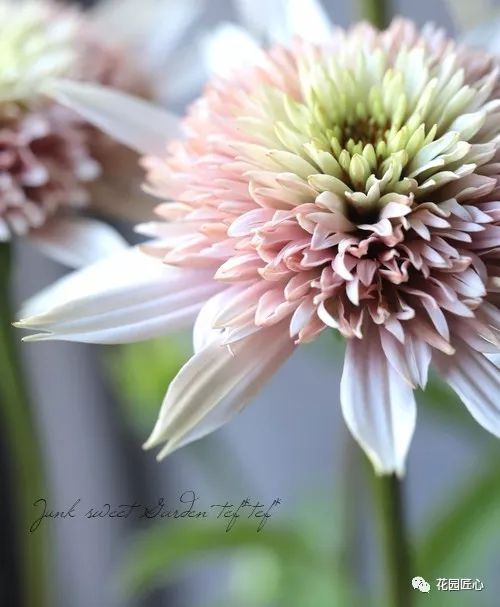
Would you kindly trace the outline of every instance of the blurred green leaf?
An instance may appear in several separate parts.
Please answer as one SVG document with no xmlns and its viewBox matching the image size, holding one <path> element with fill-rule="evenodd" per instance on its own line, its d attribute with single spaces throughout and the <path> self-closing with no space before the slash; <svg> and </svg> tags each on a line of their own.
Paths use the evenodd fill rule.
<svg viewBox="0 0 500 607">
<path fill-rule="evenodd" d="M 418 548 L 418 566 L 422 576 L 427 575 L 431 578 L 442 577 L 467 577 L 472 575 L 470 567 L 476 571 L 481 570 L 480 562 L 487 553 L 488 542 L 497 541 L 500 536 L 500 480 L 498 451 L 495 450 L 488 466 L 472 479 L 454 499 L 451 507 L 442 512 L 440 516 L 433 515 L 433 523 Z"/>
<path fill-rule="evenodd" d="M 293 525 L 308 546 L 310 552 L 314 552 L 316 559 L 314 563 L 309 562 L 307 554 L 301 559 L 288 559 L 283 562 L 283 579 L 277 604 L 283 607 L 302 607 L 309 604 L 318 607 L 329 607 L 333 605 L 366 606 L 366 596 L 361 600 L 356 589 L 356 584 L 349 566 L 350 565 L 347 544 L 352 540 L 349 516 L 343 497 L 325 494 L 313 490 L 314 500 L 309 499 L 302 501 L 297 510 Z"/>
<path fill-rule="evenodd" d="M 175 579 L 186 566 L 213 560 L 214 556 L 231 556 L 231 561 L 227 605 L 242 607 L 301 607 L 308 605 L 327 607 L 334 605 L 366 606 L 366 601 L 359 598 L 344 559 L 343 529 L 340 514 L 341 508 L 333 501 L 325 498 L 303 503 L 296 516 L 286 525 L 267 527 L 258 534 L 254 522 L 240 520 L 230 532 L 226 533 L 221 522 L 190 521 L 188 526 L 180 522 L 154 526 L 140 535 L 130 547 L 123 575 L 124 586 L 129 593 L 134 594 Z"/>
<path fill-rule="evenodd" d="M 306 605 L 314 605 L 314 607 L 330 607 L 334 605 L 349 605 L 349 607 L 367 606 L 366 596 L 361 600 L 355 594 L 355 588 L 352 580 L 345 576 L 344 568 L 340 566 L 338 562 L 329 560 L 323 560 L 320 566 L 312 566 L 304 561 L 296 564 L 290 562 L 286 563 L 285 574 L 278 603 L 279 607 L 302 607 Z"/>
<path fill-rule="evenodd" d="M 106 351 L 107 355 L 106 362 L 112 379 L 121 397 L 127 418 L 132 427 L 142 436 L 150 431 L 156 419 L 162 401 L 169 384 L 191 353 L 191 347 L 187 337 L 180 335 L 173 335 L 169 337 L 118 346 Z"/>
<path fill-rule="evenodd" d="M 187 526 L 179 522 L 152 526 L 150 530 L 141 534 L 130 547 L 129 552 L 130 556 L 125 563 L 123 574 L 124 587 L 129 592 L 134 594 L 162 582 L 171 580 L 173 576 L 179 573 L 179 569 L 195 560 L 211 557 L 218 553 L 221 555 L 230 550 L 251 549 L 265 549 L 281 559 L 294 555 L 314 561 L 314 553 L 310 553 L 309 548 L 298 534 L 287 528 L 268 527 L 257 533 L 255 522 L 239 520 L 230 532 L 226 532 L 223 524 L 204 520 L 194 521 L 190 519 Z"/>
<path fill-rule="evenodd" d="M 247 549 L 235 561 L 232 568 L 232 574 L 230 579 L 229 598 L 231 606 L 246 607 L 259 607 L 270 604 L 276 604 L 284 579 L 283 563 L 275 552 L 266 548 Z"/>
</svg>

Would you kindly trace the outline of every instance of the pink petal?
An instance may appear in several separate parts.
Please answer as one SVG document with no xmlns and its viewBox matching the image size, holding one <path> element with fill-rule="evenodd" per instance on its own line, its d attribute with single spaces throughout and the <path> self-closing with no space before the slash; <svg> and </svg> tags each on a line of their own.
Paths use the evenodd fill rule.
<svg viewBox="0 0 500 607">
<path fill-rule="evenodd" d="M 211 273 L 201 270 L 181 270 L 166 266 L 134 247 L 70 275 L 42 292 L 26 304 L 21 313 L 26 317 L 16 325 L 21 328 L 44 332 L 24 338 L 29 341 L 52 339 L 98 343 L 121 343 L 146 339 L 184 327 L 192 323 L 203 303 L 222 287 L 211 279 Z"/>
<path fill-rule="evenodd" d="M 412 388 L 388 362 L 383 353 L 377 330 L 373 327 L 365 329 L 363 339 L 348 339 L 341 385 L 341 398 L 342 408 L 346 422 L 354 437 L 365 451 L 379 474 L 403 474 L 406 456 L 413 433 L 416 419 L 416 407 Z"/>
<path fill-rule="evenodd" d="M 500 402 L 498 397 L 500 382 L 500 371 L 486 356 L 474 350 L 461 341 L 456 346 L 456 354 L 452 356 L 445 356 L 440 353 L 434 355 L 433 360 L 443 378 L 459 396 L 477 422 L 487 430 L 500 438 Z"/>
<path fill-rule="evenodd" d="M 158 421 L 144 448 L 151 448 L 167 442 L 158 457 L 164 457 L 176 449 L 217 429 L 243 409 L 247 402 L 290 355 L 295 347 L 289 337 L 287 324 L 282 323 L 236 342 L 229 347 L 214 341 L 189 360 L 171 383 L 161 409 Z"/>
<path fill-rule="evenodd" d="M 128 248 L 126 241 L 116 231 L 106 224 L 89 218 L 67 217 L 55 217 L 42 227 L 30 232 L 28 237 L 43 253 L 59 262 L 72 268 L 80 268 Z"/>
</svg>

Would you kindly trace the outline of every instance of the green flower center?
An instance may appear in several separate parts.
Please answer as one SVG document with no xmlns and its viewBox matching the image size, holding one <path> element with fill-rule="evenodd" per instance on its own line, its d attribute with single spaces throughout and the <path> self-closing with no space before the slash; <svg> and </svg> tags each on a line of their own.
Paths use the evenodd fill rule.
<svg viewBox="0 0 500 607">
<path fill-rule="evenodd" d="M 450 51 L 438 62 L 421 46 L 410 49 L 402 49 L 394 60 L 382 49 L 351 48 L 331 56 L 303 60 L 298 69 L 300 82 L 299 97 L 289 95 L 279 88 L 267 85 L 258 92 L 258 113 L 236 119 L 258 141 L 264 159 L 259 163 L 256 145 L 252 147 L 252 162 L 268 170 L 295 174 L 317 193 L 330 192 L 353 221 L 364 223 L 376 221 L 382 208 L 393 201 L 412 206 L 432 200 L 429 196 L 443 186 L 472 172 L 491 157 L 495 150 L 494 137 L 500 129 L 489 129 L 483 136 L 482 129 L 488 114 L 487 103 L 498 77 L 493 73 L 474 83 L 465 83 L 465 74 L 456 55 Z M 251 106 L 254 113 L 256 106 L 254 98 Z"/>
</svg>

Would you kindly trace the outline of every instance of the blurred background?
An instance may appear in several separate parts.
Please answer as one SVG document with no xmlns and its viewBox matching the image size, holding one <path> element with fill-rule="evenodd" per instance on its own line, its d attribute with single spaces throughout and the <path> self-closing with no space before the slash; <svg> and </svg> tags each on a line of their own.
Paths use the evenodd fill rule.
<svg viewBox="0 0 500 607">
<path fill-rule="evenodd" d="M 67 509 L 79 498 L 82 512 L 91 507 L 136 503 L 154 506 L 162 496 L 173 509 L 184 491 L 196 491 L 201 509 L 227 501 L 238 504 L 248 497 L 270 505 L 278 497 L 282 502 L 260 534 L 254 521 L 240 521 L 228 535 L 223 521 L 108 519 L 59 519 L 48 523 L 50 553 L 47 558 L 50 573 L 51 605 L 58 607 L 306 607 L 385 605 L 380 598 L 381 556 L 378 552 L 376 514 L 370 491 L 371 470 L 349 436 L 341 416 L 338 394 L 343 345 L 332 336 L 299 350 L 237 419 L 220 431 L 157 464 L 153 453 L 140 449 L 154 422 L 167 384 L 192 351 L 188 334 L 124 347 L 96 347 L 63 343 L 31 343 L 21 347 L 46 474 L 45 497 L 53 510 Z M 474 423 L 451 393 L 434 380 L 426 394 L 420 396 L 419 421 L 409 457 L 406 492 L 416 562 L 414 575 L 424 575 L 432 585 L 437 577 L 481 579 L 485 586 L 483 592 L 437 593 L 415 597 L 422 605 L 497 606 L 500 586 L 500 445 Z M 444 0 L 393 1 L 393 10 L 422 24 L 431 20 L 455 34 L 458 23 L 472 26 L 480 2 L 459 4 L 453 12 Z M 13 285 L 18 303 L 66 272 L 23 243 L 17 249 L 18 263 Z M 235 17 L 230 1 L 211 0 L 193 28 L 203 29 Z M 327 0 L 323 3 L 336 23 L 345 26 L 358 18 L 355 1 Z M 15 567 L 8 563 L 9 549 L 8 525 L 4 525 L 7 540 L 2 543 L 3 579 L 11 587 L 4 605 L 15 605 Z M 2 494 L 1 514 L 4 521 L 12 520 L 7 491 Z M 119 225 L 126 237 L 132 237 L 129 225 Z"/>
</svg>

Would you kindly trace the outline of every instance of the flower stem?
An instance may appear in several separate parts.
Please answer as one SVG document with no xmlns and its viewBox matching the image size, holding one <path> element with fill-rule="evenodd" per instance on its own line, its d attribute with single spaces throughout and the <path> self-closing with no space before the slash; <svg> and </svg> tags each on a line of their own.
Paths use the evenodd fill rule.
<svg viewBox="0 0 500 607">
<path fill-rule="evenodd" d="M 9 285 L 11 253 L 9 244 L 1 243 L 0 248 L 0 419 L 3 438 L 6 442 L 6 450 L 11 468 L 11 477 L 15 484 L 12 488 L 12 502 L 15 508 L 17 552 L 20 560 L 19 566 L 23 607 L 43 607 L 46 603 L 46 573 L 45 533 L 40 529 L 35 533 L 30 533 L 29 529 L 33 521 L 33 502 L 43 497 L 41 463 L 33 430 L 30 412 L 19 366 L 11 325 L 12 316 L 9 295 Z"/>
<path fill-rule="evenodd" d="M 382 604 L 386 607 L 412 607 L 413 591 L 411 584 L 412 576 L 410 558 L 410 548 L 407 534 L 401 481 L 395 476 L 383 476 L 376 479 L 376 488 L 378 496 L 380 534 L 383 546 L 385 569 L 386 586 Z"/>
<path fill-rule="evenodd" d="M 390 0 L 360 0 L 360 6 L 361 16 L 377 28 L 382 29 L 388 26 L 390 19 Z"/>
</svg>

